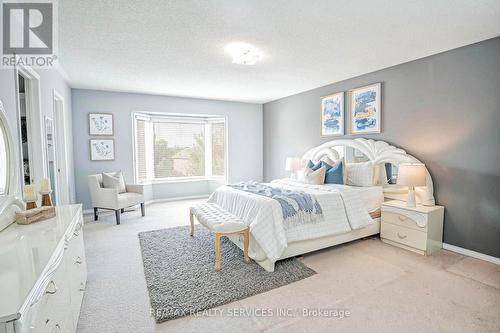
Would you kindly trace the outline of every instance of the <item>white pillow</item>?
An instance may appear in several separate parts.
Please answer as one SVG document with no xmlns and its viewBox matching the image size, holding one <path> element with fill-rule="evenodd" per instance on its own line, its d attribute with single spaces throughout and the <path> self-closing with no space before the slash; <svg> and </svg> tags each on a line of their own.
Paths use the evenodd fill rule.
<svg viewBox="0 0 500 333">
<path fill-rule="evenodd" d="M 307 184 L 318 185 L 322 185 L 324 184 L 326 169 L 325 167 L 322 167 L 315 171 L 311 170 L 313 169 L 307 168 L 305 169 L 301 179 L 298 179 Z"/>
<path fill-rule="evenodd" d="M 374 166 L 373 162 L 369 161 L 368 162 L 354 163 L 346 163 L 346 172 L 347 176 L 346 183 L 347 185 L 362 186 L 372 186 L 376 183 L 374 181 L 375 177 L 375 173 Z"/>
<path fill-rule="evenodd" d="M 111 188 L 118 189 L 118 193 L 122 193 L 126 192 L 126 187 L 122 172 L 118 171 L 119 172 L 111 173 L 102 173 L 103 187 L 106 188 Z"/>
</svg>

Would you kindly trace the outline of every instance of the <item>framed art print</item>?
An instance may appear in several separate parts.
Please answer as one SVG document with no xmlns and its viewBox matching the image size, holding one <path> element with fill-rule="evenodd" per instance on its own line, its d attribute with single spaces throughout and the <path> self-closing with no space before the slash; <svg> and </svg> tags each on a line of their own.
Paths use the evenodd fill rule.
<svg viewBox="0 0 500 333">
<path fill-rule="evenodd" d="M 358 134 L 381 133 L 381 122 L 382 118 L 381 115 L 382 111 L 381 106 L 381 83 L 377 83 L 371 85 L 350 90 L 349 93 L 349 112 L 350 134 Z"/>
<path fill-rule="evenodd" d="M 90 157 L 91 161 L 106 161 L 115 159 L 114 144 L 114 139 L 90 139 Z"/>
<path fill-rule="evenodd" d="M 340 92 L 327 96 L 321 98 L 321 136 L 336 136 L 344 134 L 344 92 Z"/>
<path fill-rule="evenodd" d="M 102 135 L 103 136 L 113 135 L 113 114 L 103 113 L 89 113 L 89 134 L 98 136 Z"/>
</svg>

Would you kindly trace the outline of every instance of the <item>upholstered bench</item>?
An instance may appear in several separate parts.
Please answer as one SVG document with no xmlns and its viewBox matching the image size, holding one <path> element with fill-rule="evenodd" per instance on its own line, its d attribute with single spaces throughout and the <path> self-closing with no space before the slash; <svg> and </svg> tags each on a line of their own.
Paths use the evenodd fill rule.
<svg viewBox="0 0 500 333">
<path fill-rule="evenodd" d="M 215 234 L 215 245 L 216 257 L 215 270 L 220 272 L 220 241 L 221 237 L 236 234 L 242 235 L 244 240 L 244 260 L 246 264 L 250 263 L 250 260 L 248 256 L 249 230 L 247 226 L 236 216 L 226 211 L 221 207 L 216 204 L 210 203 L 205 203 L 196 205 L 190 208 L 191 236 L 194 236 L 194 215 L 202 225 Z"/>
</svg>

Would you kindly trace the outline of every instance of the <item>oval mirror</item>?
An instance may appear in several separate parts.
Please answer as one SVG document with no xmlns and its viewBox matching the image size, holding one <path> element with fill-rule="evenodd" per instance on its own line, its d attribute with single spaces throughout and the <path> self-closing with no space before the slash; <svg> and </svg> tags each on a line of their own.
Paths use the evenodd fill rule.
<svg viewBox="0 0 500 333">
<path fill-rule="evenodd" d="M 10 194 L 15 194 L 10 192 L 16 189 L 11 188 L 15 185 L 11 183 L 12 177 L 12 172 L 16 172 L 15 171 L 12 164 L 14 162 L 12 154 L 13 149 L 11 135 L 7 121 L 6 114 L 1 101 L 0 102 L 0 197 L 4 197 Z"/>
<path fill-rule="evenodd" d="M 4 108 L 2 103 L 0 100 L 0 231 L 7 227 L 11 223 L 14 221 L 16 212 L 24 209 L 24 203 L 15 197 L 17 188 L 16 184 L 15 151 Z"/>
<path fill-rule="evenodd" d="M 8 150 L 7 143 L 6 134 L 5 130 L 2 124 L 0 124 L 0 196 L 5 196 L 8 192 L 7 172 L 8 166 Z"/>
</svg>

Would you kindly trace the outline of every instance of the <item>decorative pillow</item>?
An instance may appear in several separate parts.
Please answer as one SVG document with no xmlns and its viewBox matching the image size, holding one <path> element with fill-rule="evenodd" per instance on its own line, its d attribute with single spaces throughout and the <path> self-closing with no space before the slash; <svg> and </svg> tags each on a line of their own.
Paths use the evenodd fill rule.
<svg viewBox="0 0 500 333">
<path fill-rule="evenodd" d="M 346 163 L 347 182 L 346 183 L 347 185 L 362 186 L 372 186 L 375 184 L 374 179 L 375 174 L 373 162 L 369 161 L 370 162 L 352 163 Z"/>
<path fill-rule="evenodd" d="M 314 171 L 315 171 L 322 167 L 322 161 L 317 162 L 319 163 L 313 164 L 315 163 L 311 161 L 313 160 L 309 160 L 306 166 L 306 168 L 308 168 Z"/>
<path fill-rule="evenodd" d="M 322 160 L 315 164 L 310 160 L 309 160 L 307 164 L 306 169 L 308 168 L 315 171 L 323 167 L 325 168 L 325 177 L 324 184 L 345 184 L 343 168 L 343 164 L 342 160 L 334 161 L 328 157 L 324 157 Z"/>
<path fill-rule="evenodd" d="M 385 163 L 386 177 L 386 184 L 390 183 L 392 179 L 393 168 L 391 163 Z"/>
<path fill-rule="evenodd" d="M 122 171 L 117 171 L 119 172 L 111 173 L 102 173 L 103 185 L 104 188 L 111 188 L 118 189 L 118 193 L 122 193 L 126 192 L 126 188 L 125 183 L 123 176 Z"/>
<path fill-rule="evenodd" d="M 325 175 L 326 169 L 325 167 L 321 167 L 315 171 L 310 168 L 307 167 L 304 171 L 303 177 L 301 180 L 305 183 L 315 185 L 323 185 L 325 180 Z"/>
<path fill-rule="evenodd" d="M 325 178 L 325 184 L 344 184 L 343 166 L 343 162 L 344 161 L 340 160 L 334 163 L 334 165 L 328 165 L 326 162 L 324 163 L 330 167 L 326 169 Z"/>
</svg>

